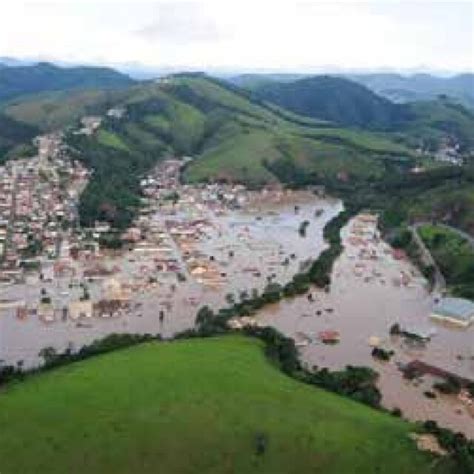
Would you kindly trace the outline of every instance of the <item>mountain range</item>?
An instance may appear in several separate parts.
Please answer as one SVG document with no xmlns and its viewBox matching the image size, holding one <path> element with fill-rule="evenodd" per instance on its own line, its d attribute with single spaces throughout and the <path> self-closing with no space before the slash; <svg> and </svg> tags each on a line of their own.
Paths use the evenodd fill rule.
<svg viewBox="0 0 474 474">
<path fill-rule="evenodd" d="M 131 85 L 134 81 L 126 75 L 109 68 L 97 67 L 82 67 L 64 68 L 48 63 L 40 63 L 32 65 L 12 65 L 12 61 L 6 63 L 5 67 L 0 67 L 0 102 L 10 100 L 20 96 L 48 91 L 83 89 L 97 88 L 106 89 L 123 87 Z"/>
<path fill-rule="evenodd" d="M 379 95 L 395 102 L 402 103 L 435 99 L 440 95 L 446 95 L 468 107 L 474 108 L 474 74 L 470 73 L 459 74 L 449 77 L 442 77 L 429 74 L 421 74 L 405 75 L 390 73 L 367 73 L 363 74 L 337 74 L 337 77 L 342 77 L 360 83 Z M 229 82 L 246 89 L 254 91 L 273 83 L 286 83 L 314 76 L 307 74 L 243 74 L 228 78 Z"/>
</svg>

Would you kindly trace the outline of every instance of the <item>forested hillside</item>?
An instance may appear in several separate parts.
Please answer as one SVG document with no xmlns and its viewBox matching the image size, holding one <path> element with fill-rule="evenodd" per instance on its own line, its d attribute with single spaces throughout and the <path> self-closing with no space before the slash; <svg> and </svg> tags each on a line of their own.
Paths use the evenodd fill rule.
<svg viewBox="0 0 474 474">
<path fill-rule="evenodd" d="M 8 158 L 8 153 L 15 149 L 17 146 L 29 144 L 31 140 L 39 131 L 34 127 L 17 121 L 0 113 L 0 164 Z"/>
<path fill-rule="evenodd" d="M 37 65 L 25 66 L 6 67 L 0 68 L 0 102 L 12 99 L 27 94 L 33 94 L 38 92 L 64 90 L 99 88 L 115 88 L 127 86 L 133 83 L 133 80 L 127 76 L 109 68 L 97 67 L 84 67 L 62 68 L 49 63 L 38 63 Z"/>
<path fill-rule="evenodd" d="M 255 93 L 257 97 L 293 111 L 299 114 L 327 120 L 343 125 L 382 130 L 393 130 L 409 118 L 407 110 L 375 94 L 365 87 L 342 78 L 326 76 L 316 76 L 289 82 L 276 82 L 262 85 Z"/>
</svg>

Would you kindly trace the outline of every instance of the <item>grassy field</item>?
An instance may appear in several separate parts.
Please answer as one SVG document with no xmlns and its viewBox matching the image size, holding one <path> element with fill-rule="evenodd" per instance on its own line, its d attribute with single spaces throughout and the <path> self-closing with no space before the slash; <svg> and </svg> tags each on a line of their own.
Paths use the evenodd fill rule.
<svg viewBox="0 0 474 474">
<path fill-rule="evenodd" d="M 94 90 L 76 90 L 74 91 L 60 91 L 20 97 L 8 103 L 3 105 L 4 111 L 7 115 L 15 119 L 29 124 L 35 126 L 44 131 L 55 130 L 69 125 L 80 118 L 85 115 L 105 112 L 108 106 L 119 100 L 126 91 Z"/>
<path fill-rule="evenodd" d="M 449 286 L 452 293 L 457 296 L 462 296 L 470 298 L 474 298 L 474 249 L 470 243 L 453 231 L 439 226 L 431 225 L 423 225 L 419 230 L 420 235 L 432 254 L 436 261 Z"/>
<path fill-rule="evenodd" d="M 129 151 L 128 147 L 121 137 L 115 133 L 102 129 L 97 132 L 97 141 L 101 144 L 116 149 L 125 151 Z"/>
<path fill-rule="evenodd" d="M 184 176 L 188 181 L 193 182 L 205 180 L 211 177 L 219 179 L 238 180 L 251 184 L 255 184 L 275 181 L 275 177 L 262 165 L 265 159 L 271 161 L 280 155 L 275 146 L 273 135 L 265 131 L 256 130 L 249 133 L 241 133 L 204 152 L 202 156 L 188 169 Z"/>
<path fill-rule="evenodd" d="M 58 369 L 10 386 L 0 394 L 0 470 L 1 474 L 128 473 L 304 473 L 347 474 L 351 473 L 422 474 L 431 472 L 432 458 L 416 450 L 409 437 L 410 425 L 403 421 L 327 392 L 301 384 L 283 374 L 266 360 L 260 342 L 247 338 L 230 336 L 221 338 L 145 344 Z M 256 455 L 256 438 L 261 433 L 267 441 L 265 454 Z"/>
</svg>

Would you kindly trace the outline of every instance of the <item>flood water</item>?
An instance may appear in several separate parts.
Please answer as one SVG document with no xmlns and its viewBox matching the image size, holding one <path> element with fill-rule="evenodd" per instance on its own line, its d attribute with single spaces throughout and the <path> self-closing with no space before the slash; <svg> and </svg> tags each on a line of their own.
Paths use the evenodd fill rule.
<svg viewBox="0 0 474 474">
<path fill-rule="evenodd" d="M 42 348 L 50 346 L 62 351 L 69 347 L 74 350 L 108 334 L 119 332 L 160 334 L 164 337 L 170 337 L 176 333 L 193 327 L 197 309 L 206 304 L 217 310 L 226 305 L 226 295 L 232 293 L 237 300 L 241 291 L 262 290 L 267 283 L 267 277 L 274 275 L 274 280 L 285 284 L 298 270 L 303 261 L 317 257 L 324 247 L 323 229 L 327 221 L 339 213 L 342 207 L 339 200 L 321 199 L 308 192 L 279 192 L 277 196 L 271 194 L 262 197 L 260 193 L 251 193 L 248 204 L 242 210 L 214 209 L 186 199 L 174 206 L 162 209 L 150 218 L 153 230 L 148 235 L 146 245 L 118 255 L 103 255 L 87 262 L 75 262 L 76 277 L 58 277 L 48 281 L 39 282 L 33 279 L 30 283 L 3 287 L 0 299 L 16 301 L 28 308 L 38 307 L 42 288 L 52 299 L 53 305 L 59 310 L 67 304 L 78 300 L 82 291 L 78 283 L 85 280 L 92 300 L 97 301 L 104 297 L 108 281 L 112 279 L 129 293 L 129 307 L 116 311 L 113 317 L 91 317 L 74 320 L 57 316 L 49 323 L 30 313 L 23 319 L 17 319 L 17 307 L 0 309 L 0 358 L 4 363 L 15 364 L 21 361 L 25 367 L 36 366 L 42 362 L 38 354 Z M 198 234 L 187 237 L 173 234 L 173 228 L 201 220 Z M 80 277 L 86 269 L 99 265 L 110 270 L 111 275 L 90 279 Z M 175 260 L 179 268 L 173 271 L 160 268 L 157 262 Z M 306 237 L 299 236 L 298 228 L 303 220 L 309 220 Z M 178 282 L 177 273 L 183 274 L 186 280 Z M 194 189 L 188 189 L 187 196 L 191 195 Z M 163 311 L 163 322 L 158 316 Z"/>
<path fill-rule="evenodd" d="M 335 264 L 330 292 L 314 292 L 314 301 L 310 302 L 306 296 L 283 301 L 277 305 L 264 309 L 259 316 L 260 323 L 274 326 L 302 343 L 300 349 L 303 360 L 309 366 L 327 367 L 334 369 L 344 368 L 347 364 L 373 367 L 380 375 L 378 384 L 383 396 L 383 405 L 390 409 L 399 407 L 405 416 L 414 420 L 435 419 L 441 424 L 474 437 L 474 421 L 471 408 L 461 403 L 454 397 L 441 396 L 432 400 L 425 397 L 423 391 L 432 390 L 433 377 L 424 375 L 422 383 L 405 381 L 397 365 L 417 359 L 470 379 L 474 379 L 474 327 L 461 329 L 436 323 L 429 318 L 434 298 L 426 289 L 426 282 L 409 262 L 394 259 L 389 245 L 372 236 L 377 232 L 372 224 L 363 224 L 355 218 L 342 232 L 345 248 L 342 255 Z M 389 330 L 393 323 L 399 323 L 402 328 L 415 332 L 432 334 L 430 341 L 423 345 L 415 345 L 403 337 L 389 335 Z M 371 356 L 371 344 L 376 339 L 381 347 L 396 352 L 390 362 L 378 361 Z M 318 337 L 319 333 L 326 330 L 339 331 L 340 343 L 328 345 L 321 342 Z"/>
<path fill-rule="evenodd" d="M 320 198 L 309 192 L 280 192 L 264 196 L 260 193 L 249 194 L 245 206 L 238 210 L 205 205 L 197 198 L 199 190 L 188 187 L 184 197 L 176 204 L 162 207 L 148 218 L 146 239 L 122 254 L 105 254 L 86 260 L 74 262 L 76 274 L 39 282 L 32 277 L 26 284 L 1 287 L 1 300 L 15 301 L 31 309 L 38 305 L 43 288 L 52 298 L 53 307 L 59 308 L 79 299 L 81 292 L 78 282 L 86 280 L 92 301 L 105 298 L 108 283 L 112 278 L 128 296 L 128 306 L 116 311 L 112 317 L 89 317 L 78 320 L 60 316 L 47 323 L 32 312 L 22 319 L 18 319 L 16 306 L 0 309 L 0 358 L 4 363 L 15 364 L 21 361 L 28 368 L 42 363 L 38 354 L 43 347 L 52 346 L 61 352 L 69 347 L 74 350 L 112 333 L 150 333 L 170 337 L 177 332 L 193 327 L 197 309 L 206 304 L 216 309 L 226 306 L 229 293 L 237 300 L 242 291 L 263 290 L 270 276 L 279 283 L 288 282 L 306 260 L 316 258 L 325 247 L 323 229 L 326 223 L 343 209 L 340 201 Z M 329 292 L 312 290 L 313 302 L 304 295 L 265 308 L 257 315 L 258 323 L 273 326 L 297 341 L 303 362 L 310 367 L 344 368 L 347 364 L 371 366 L 381 375 L 378 383 L 383 395 L 383 405 L 388 408 L 400 407 L 405 417 L 414 420 L 434 419 L 442 425 L 474 437 L 474 422 L 471 408 L 454 397 L 439 396 L 435 399 L 427 399 L 422 392 L 430 389 L 434 380 L 428 376 L 416 382 L 405 381 L 397 365 L 418 359 L 474 380 L 474 328 L 458 329 L 434 323 L 429 317 L 434 297 L 426 290 L 426 282 L 409 262 L 395 259 L 389 246 L 379 238 L 375 222 L 357 217 L 342 232 L 345 250 L 336 263 Z M 431 334 L 431 339 L 423 346 L 415 346 L 402 337 L 390 337 L 389 328 L 396 322 L 405 330 Z M 396 352 L 389 363 L 377 361 L 370 355 L 374 339 L 381 347 Z M 319 333 L 326 330 L 337 331 L 340 339 L 338 344 L 327 345 L 320 342 Z M 99 264 L 109 270 L 107 276 L 85 279 L 85 270 Z M 309 222 L 305 237 L 297 231 L 304 220 Z M 175 268 L 162 268 L 162 261 L 174 262 Z"/>
</svg>

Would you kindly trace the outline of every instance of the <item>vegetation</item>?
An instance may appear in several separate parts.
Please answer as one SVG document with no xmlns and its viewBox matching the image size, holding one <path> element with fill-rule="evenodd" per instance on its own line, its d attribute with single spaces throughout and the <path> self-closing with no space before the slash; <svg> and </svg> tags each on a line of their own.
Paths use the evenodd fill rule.
<svg viewBox="0 0 474 474">
<path fill-rule="evenodd" d="M 433 265 L 425 264 L 422 254 L 422 250 L 417 243 L 413 234 L 413 231 L 404 226 L 402 226 L 393 231 L 390 236 L 390 243 L 394 248 L 403 249 L 412 262 L 418 267 L 429 283 L 431 288 L 433 288 L 435 281 L 436 270 Z"/>
<path fill-rule="evenodd" d="M 112 88 L 128 86 L 133 83 L 132 79 L 127 76 L 109 68 L 91 67 L 84 67 L 62 68 L 49 63 L 37 63 L 39 64 L 28 66 L 20 66 L 0 68 L 0 102 L 12 99 L 19 96 L 47 91 L 65 90 L 78 89 Z"/>
<path fill-rule="evenodd" d="M 409 118 L 405 108 L 377 95 L 362 85 L 340 77 L 320 76 L 316 76 L 297 80 L 292 82 L 273 82 L 262 85 L 256 92 L 257 97 L 276 104 L 298 114 L 326 120 L 346 126 L 387 130 L 394 129 Z"/>
<path fill-rule="evenodd" d="M 339 473 L 343 472 L 432 473 L 432 457 L 417 450 L 408 435 L 412 427 L 404 421 L 291 379 L 270 365 L 264 357 L 261 344 L 249 338 L 232 336 L 161 344 L 152 342 L 58 369 L 7 387 L 0 396 L 0 458 L 3 473 L 124 472 L 222 472 L 223 465 L 237 472 L 288 472 L 288 466 L 299 472 Z M 439 463 L 437 472 L 448 472 Z"/>
<path fill-rule="evenodd" d="M 138 180 L 161 157 L 172 155 L 184 155 L 199 156 L 186 167 L 184 178 L 189 181 L 226 180 L 256 186 L 279 180 L 289 182 L 288 177 L 282 179 L 279 163 L 296 161 L 306 175 L 319 177 L 320 172 L 334 180 L 341 172 L 364 177 L 380 175 L 384 169 L 383 160 L 394 160 L 401 153 L 410 153 L 408 149 L 382 137 L 368 132 L 353 133 L 348 130 L 323 127 L 319 124 L 301 120 L 295 116 L 253 100 L 241 91 L 202 75 L 177 75 L 164 84 L 148 84 L 138 85 L 116 94 L 117 103 L 126 107 L 124 119 L 106 119 L 98 134 L 86 138 L 70 137 L 70 143 L 78 152 L 78 157 L 95 171 L 91 183 L 84 193 L 81 217 L 84 223 L 104 218 L 116 225 L 123 226 L 130 222 L 139 202 Z M 101 182 L 102 175 L 109 177 L 115 184 L 110 188 Z M 132 163 L 124 177 L 125 169 L 122 165 L 126 160 Z M 103 212 L 104 207 L 113 209 L 112 214 Z"/>
<path fill-rule="evenodd" d="M 3 108 L 5 114 L 18 121 L 24 122 L 46 132 L 63 128 L 74 124 L 82 117 L 86 115 L 102 114 L 125 95 L 127 90 L 90 89 L 86 90 L 78 89 L 79 90 L 46 92 L 38 94 L 18 97 L 5 104 Z"/>
<path fill-rule="evenodd" d="M 389 351 L 379 347 L 374 347 L 371 354 L 374 358 L 384 361 L 389 361 L 391 357 L 392 357 L 394 353 L 393 351 Z"/>
<path fill-rule="evenodd" d="M 358 127 L 362 129 L 383 130 L 391 132 L 402 142 L 414 148 L 420 147 L 429 152 L 434 152 L 444 143 L 452 141 L 460 145 L 460 152 L 472 150 L 474 143 L 474 137 L 472 130 L 474 123 L 474 113 L 460 104 L 458 100 L 454 100 L 444 95 L 427 100 L 405 104 L 396 104 L 383 97 L 378 95 L 362 84 L 341 77 L 315 76 L 289 81 L 267 81 L 255 88 L 253 93 L 257 98 L 271 102 L 298 114 L 324 120 L 345 126 Z"/>
<path fill-rule="evenodd" d="M 409 76 L 390 73 L 375 73 L 373 74 L 362 74 L 349 76 L 349 78 L 366 86 L 378 94 L 396 102 L 403 102 L 426 101 L 435 99 L 441 95 L 446 95 L 462 103 L 467 107 L 474 108 L 474 75 L 468 73 L 455 75 L 451 77 L 439 77 L 426 74 L 416 74 Z"/>
<path fill-rule="evenodd" d="M 455 433 L 447 429 L 439 427 L 435 421 L 429 420 L 423 424 L 423 431 L 430 434 L 434 435 L 437 439 L 441 447 L 447 451 L 451 457 L 447 460 L 446 467 L 454 473 L 459 474 L 471 474 L 474 469 L 474 440 L 469 440 L 461 433 Z"/>
<path fill-rule="evenodd" d="M 325 289 L 330 283 L 333 264 L 343 250 L 340 234 L 342 228 L 357 211 L 356 207 L 344 211 L 327 223 L 324 229 L 324 238 L 329 246 L 319 256 L 316 260 L 311 263 L 307 271 L 298 273 L 284 286 L 270 281 L 260 295 L 256 289 L 250 295 L 244 292 L 238 301 L 233 294 L 228 294 L 226 299 L 229 306 L 222 309 L 216 314 L 207 307 L 202 308 L 198 313 L 196 322 L 199 327 L 201 335 L 221 334 L 227 331 L 227 322 L 230 318 L 248 316 L 252 315 L 266 305 L 276 303 L 282 299 L 291 297 L 309 292 L 312 284 Z"/>
<path fill-rule="evenodd" d="M 31 141 L 38 131 L 33 127 L 21 122 L 15 120 L 5 115 L 0 113 L 0 164 L 12 157 L 20 150 L 22 145 Z M 27 154 L 33 152 L 34 149 L 22 147 L 22 151 Z"/>
<path fill-rule="evenodd" d="M 419 228 L 419 233 L 429 249 L 454 295 L 474 299 L 474 246 L 464 238 L 448 228 L 432 225 L 425 225 Z"/>
</svg>

